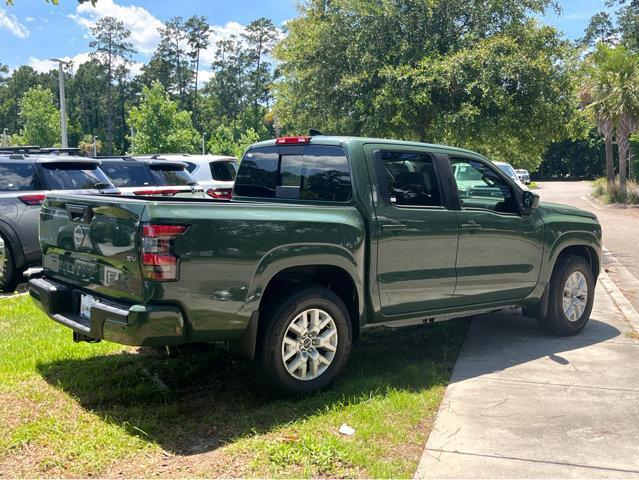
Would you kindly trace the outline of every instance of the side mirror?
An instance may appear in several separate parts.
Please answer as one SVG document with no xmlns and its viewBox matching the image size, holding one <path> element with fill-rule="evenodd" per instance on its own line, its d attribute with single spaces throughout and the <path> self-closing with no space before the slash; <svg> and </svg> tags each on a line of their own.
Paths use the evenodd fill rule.
<svg viewBox="0 0 639 480">
<path fill-rule="evenodd" d="M 539 205 L 539 201 L 540 199 L 539 195 L 533 192 L 525 189 L 522 193 L 522 197 L 521 208 L 522 214 L 528 214 Z"/>
</svg>

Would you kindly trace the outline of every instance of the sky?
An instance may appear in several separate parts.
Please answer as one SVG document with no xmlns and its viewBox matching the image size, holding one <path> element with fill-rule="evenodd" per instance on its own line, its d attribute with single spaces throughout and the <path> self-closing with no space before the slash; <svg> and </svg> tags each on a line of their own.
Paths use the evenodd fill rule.
<svg viewBox="0 0 639 480">
<path fill-rule="evenodd" d="M 131 41 L 139 52 L 132 69 L 135 74 L 144 62 L 148 60 L 159 39 L 157 27 L 173 16 L 189 17 L 195 14 L 207 16 L 214 27 L 213 38 L 241 32 L 242 26 L 254 19 L 263 16 L 271 18 L 278 27 L 296 15 L 295 0 L 98 0 L 94 8 L 90 3 L 79 4 L 74 0 L 60 0 L 58 6 L 39 0 L 15 0 L 12 6 L 5 5 L 5 0 L 0 0 L 0 62 L 14 69 L 21 65 L 30 65 L 38 71 L 49 71 L 54 65 L 50 58 L 71 59 L 77 65 L 88 59 L 89 45 L 88 30 L 99 17 L 110 15 L 122 20 L 132 32 Z M 562 10 L 560 15 L 552 13 L 541 19 L 564 32 L 571 39 L 579 38 L 592 15 L 605 9 L 605 0 L 559 0 Z M 204 81 L 209 73 L 206 65 L 210 65 L 213 55 L 212 47 L 203 57 Z"/>
</svg>

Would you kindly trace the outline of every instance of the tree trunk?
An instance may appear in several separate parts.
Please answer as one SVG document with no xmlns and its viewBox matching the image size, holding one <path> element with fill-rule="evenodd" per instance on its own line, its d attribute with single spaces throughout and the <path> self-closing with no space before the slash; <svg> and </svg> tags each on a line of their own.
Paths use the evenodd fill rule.
<svg viewBox="0 0 639 480">
<path fill-rule="evenodd" d="M 193 117 L 192 115 L 194 127 L 199 130 L 198 120 L 197 113 L 198 89 L 199 64 L 200 62 L 200 50 L 199 47 L 197 51 L 196 68 L 194 87 L 193 112 Z"/>
<path fill-rule="evenodd" d="M 113 120 L 114 112 L 112 84 L 111 60 L 109 60 L 108 70 L 107 85 L 107 151 L 108 155 L 112 155 L 113 147 Z"/>
<path fill-rule="evenodd" d="M 615 178 L 614 167 L 613 137 L 613 131 L 614 131 L 612 122 L 609 120 L 605 120 L 600 126 L 600 131 L 604 137 L 605 145 L 605 151 L 606 173 L 608 183 L 613 183 Z"/>
<path fill-rule="evenodd" d="M 625 191 L 627 176 L 627 169 L 629 154 L 629 142 L 632 131 L 632 120 L 626 115 L 622 115 L 619 120 L 619 124 L 617 127 L 617 142 L 619 150 L 619 180 L 622 191 Z"/>
</svg>

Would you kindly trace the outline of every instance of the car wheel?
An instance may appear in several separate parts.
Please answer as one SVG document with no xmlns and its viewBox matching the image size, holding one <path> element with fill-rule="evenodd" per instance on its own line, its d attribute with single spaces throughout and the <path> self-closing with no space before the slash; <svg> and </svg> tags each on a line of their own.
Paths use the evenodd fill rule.
<svg viewBox="0 0 639 480">
<path fill-rule="evenodd" d="M 7 292 L 12 292 L 16 288 L 21 272 L 19 272 L 15 265 L 14 259 L 10 245 L 4 236 L 0 235 L 0 292 L 6 293 Z"/>
<path fill-rule="evenodd" d="M 538 317 L 538 322 L 543 329 L 550 333 L 564 336 L 573 335 L 581 331 L 589 320 L 593 305 L 595 281 L 589 264 L 581 256 L 571 256 L 562 260 L 555 268 L 551 277 L 547 313 Z"/>
<path fill-rule="evenodd" d="M 294 294 L 280 305 L 273 309 L 266 319 L 267 323 L 260 338 L 259 358 L 263 383 L 275 393 L 291 395 L 309 394 L 327 388 L 334 380 L 346 364 L 351 350 L 351 329 L 348 311 L 341 299 L 331 291 L 323 288 L 308 288 Z"/>
</svg>

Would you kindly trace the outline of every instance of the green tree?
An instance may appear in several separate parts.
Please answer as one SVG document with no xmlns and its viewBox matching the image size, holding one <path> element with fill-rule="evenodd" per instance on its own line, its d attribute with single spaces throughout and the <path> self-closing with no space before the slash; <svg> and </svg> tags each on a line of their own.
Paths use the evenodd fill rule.
<svg viewBox="0 0 639 480">
<path fill-rule="evenodd" d="M 172 68 L 172 77 L 175 81 L 168 91 L 176 90 L 179 101 L 180 108 L 184 109 L 188 108 L 187 99 L 188 87 L 194 74 L 190 67 L 187 54 L 189 37 L 183 18 L 178 16 L 170 19 L 160 30 L 161 39 L 157 51 L 157 55 L 161 58 L 165 59 Z"/>
<path fill-rule="evenodd" d="M 439 141 L 470 147 L 531 170 L 536 169 L 548 144 L 569 135 L 568 127 L 577 105 L 574 89 L 572 48 L 555 29 L 538 25 L 531 15 L 544 13 L 553 2 L 545 0 L 506 1 L 458 0 L 344 0 L 332 2 L 319 0 L 303 2 L 299 17 L 287 22 L 287 35 L 274 50 L 275 57 L 281 62 L 281 78 L 276 84 L 276 114 L 287 130 L 303 132 L 313 127 L 328 133 L 382 136 L 425 141 Z"/>
<path fill-rule="evenodd" d="M 113 141 L 115 108 L 114 103 L 114 74 L 118 66 L 126 65 L 135 51 L 129 40 L 131 33 L 122 22 L 113 17 L 108 16 L 100 18 L 90 30 L 94 38 L 89 44 L 94 50 L 91 56 L 105 66 L 106 72 L 107 116 L 107 127 L 106 132 L 107 152 L 110 156 L 113 152 Z"/>
<path fill-rule="evenodd" d="M 267 60 L 277 39 L 278 32 L 275 26 L 271 20 L 267 18 L 262 17 L 253 21 L 247 26 L 246 30 L 242 35 L 243 40 L 246 42 L 245 57 L 248 72 L 247 76 L 248 88 L 248 103 L 252 104 L 254 113 L 259 112 L 259 105 L 269 101 L 271 84 L 273 80 L 273 76 L 271 64 Z"/>
<path fill-rule="evenodd" d="M 37 86 L 27 90 L 20 102 L 20 108 L 19 113 L 20 121 L 23 127 L 19 135 L 20 139 L 20 143 L 31 145 L 38 145 L 44 147 L 49 147 L 53 146 L 60 141 L 61 130 L 60 123 L 60 114 L 54 103 L 54 97 L 50 90 Z"/>
<path fill-rule="evenodd" d="M 214 133 L 207 143 L 207 151 L 212 154 L 217 155 L 229 155 L 241 159 L 246 148 L 259 140 L 259 136 L 257 132 L 250 127 L 242 131 L 237 137 L 232 128 L 225 125 L 220 125 Z"/>
<path fill-rule="evenodd" d="M 607 12 L 599 12 L 592 17 L 585 31 L 584 36 L 580 41 L 581 45 L 593 46 L 598 43 L 602 43 L 607 45 L 611 45 L 615 42 L 618 32 L 614 25 L 612 18 Z"/>
<path fill-rule="evenodd" d="M 198 118 L 198 107 L 197 103 L 198 97 L 198 89 L 200 62 L 200 56 L 202 51 L 209 47 L 210 43 L 210 36 L 211 29 L 208 23 L 207 17 L 203 16 L 192 16 L 185 22 L 185 26 L 187 33 L 187 42 L 190 48 L 187 54 L 193 61 L 195 72 L 193 85 L 194 89 L 193 102 L 193 122 L 197 129 L 199 125 Z"/>
<path fill-rule="evenodd" d="M 133 128 L 134 134 L 131 139 L 132 147 L 132 153 L 136 154 L 153 153 L 196 153 L 200 136 L 193 126 L 189 112 L 185 111 L 180 111 L 176 102 L 169 99 L 161 83 L 157 82 L 150 87 L 143 87 L 142 100 L 139 106 L 131 108 L 128 119 L 129 125 Z"/>
<path fill-rule="evenodd" d="M 588 93 L 588 107 L 593 113 L 599 125 L 604 122 L 614 127 L 619 154 L 619 179 L 621 186 L 625 187 L 628 174 L 627 170 L 630 163 L 630 138 L 639 125 L 639 55 L 631 52 L 623 46 L 610 47 L 599 43 L 596 50 L 588 59 L 589 68 L 586 80 L 586 89 Z"/>
</svg>

